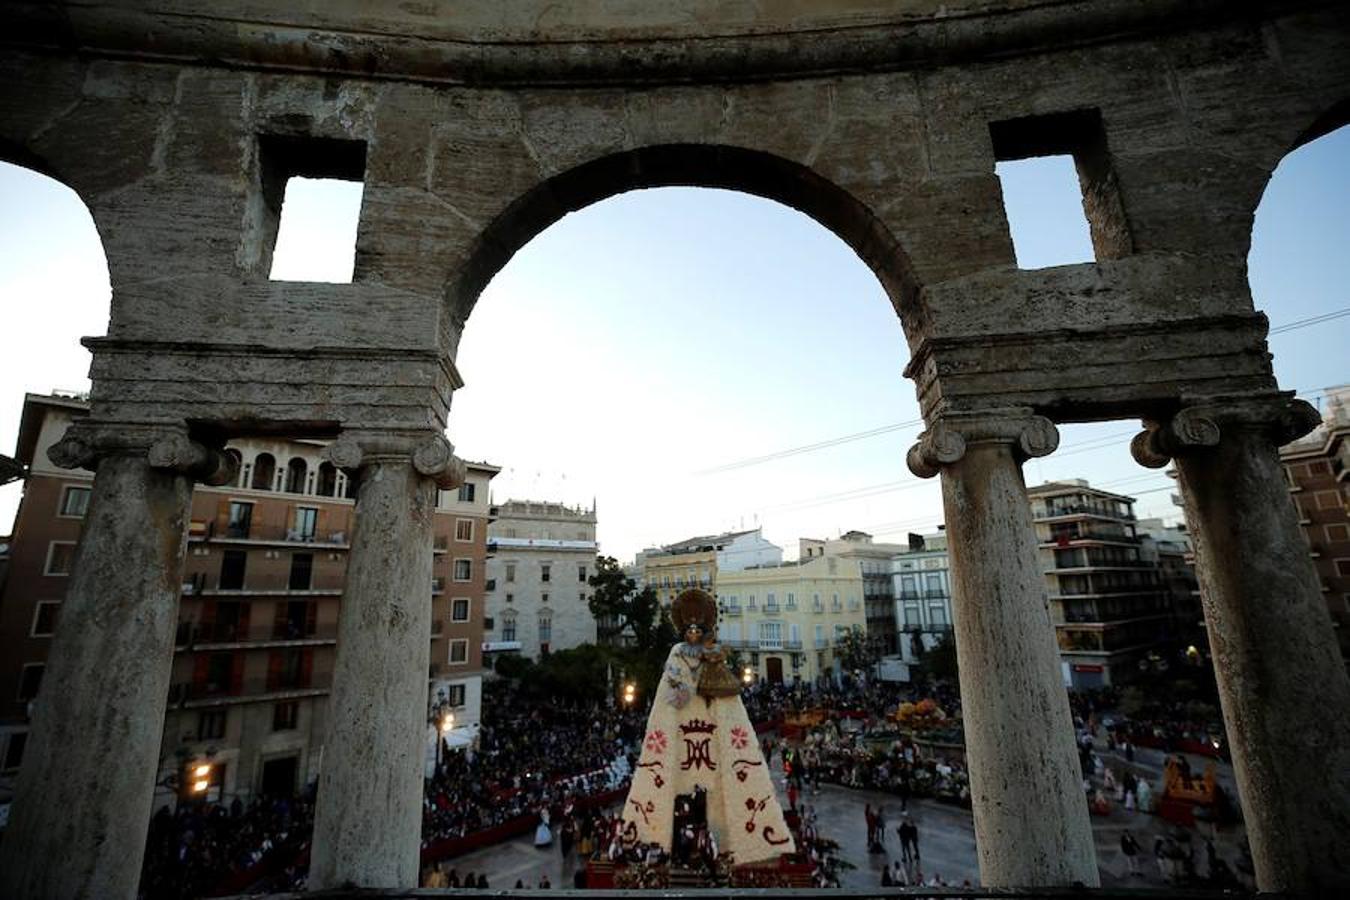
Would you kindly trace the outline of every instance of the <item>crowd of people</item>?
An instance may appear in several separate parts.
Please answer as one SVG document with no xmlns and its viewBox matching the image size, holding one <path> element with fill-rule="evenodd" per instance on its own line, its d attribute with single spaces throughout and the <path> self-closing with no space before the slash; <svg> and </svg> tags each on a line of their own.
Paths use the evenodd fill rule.
<svg viewBox="0 0 1350 900">
<path fill-rule="evenodd" d="M 295 859 L 311 836 L 313 820 L 313 789 L 295 798 L 260 797 L 245 805 L 237 798 L 229 803 L 179 804 L 174 812 L 163 806 L 153 816 L 149 828 L 139 896 L 146 898 L 196 898 L 220 889 L 229 877 L 259 867 L 265 861 L 285 864 Z"/>
<path fill-rule="evenodd" d="M 474 747 L 443 753 L 425 793 L 422 838 L 424 847 L 448 838 L 461 837 L 547 809 L 558 809 L 570 802 L 624 787 L 627 758 L 642 728 L 639 711 L 598 705 L 580 705 L 545 702 L 515 695 L 507 685 L 497 686 L 483 706 L 493 711 L 480 729 Z"/>
</svg>

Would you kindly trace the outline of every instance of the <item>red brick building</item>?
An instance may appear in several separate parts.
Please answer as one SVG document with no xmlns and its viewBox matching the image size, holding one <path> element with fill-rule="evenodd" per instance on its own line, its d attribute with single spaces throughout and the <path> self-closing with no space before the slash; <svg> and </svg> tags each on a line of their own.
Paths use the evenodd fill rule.
<svg viewBox="0 0 1350 900">
<path fill-rule="evenodd" d="M 160 759 L 160 801 L 179 793 L 248 797 L 260 791 L 289 792 L 316 777 L 321 760 L 353 509 L 346 476 L 321 458 L 322 441 L 248 440 L 229 445 L 240 457 L 240 476 L 235 486 L 198 486 L 194 492 L 170 695 Z M 16 458 L 30 469 L 10 544 L 10 571 L 0 597 L 0 800 L 21 763 L 32 702 L 41 702 L 39 688 L 50 638 L 57 625 L 65 581 L 87 503 L 93 473 L 59 470 L 47 461 L 45 451 L 86 408 L 80 398 L 26 396 Z M 459 725 L 477 722 L 480 710 L 487 523 L 490 517 L 489 483 L 497 467 L 470 463 L 468 483 L 457 493 L 440 492 L 434 527 L 434 577 L 427 594 L 432 607 L 430 698 L 454 712 Z"/>
<path fill-rule="evenodd" d="M 1350 661 L 1350 384 L 1328 390 L 1323 424 L 1304 438 L 1280 449 L 1292 495 L 1300 513 L 1300 518 L 1338 636 L 1343 656 Z"/>
</svg>

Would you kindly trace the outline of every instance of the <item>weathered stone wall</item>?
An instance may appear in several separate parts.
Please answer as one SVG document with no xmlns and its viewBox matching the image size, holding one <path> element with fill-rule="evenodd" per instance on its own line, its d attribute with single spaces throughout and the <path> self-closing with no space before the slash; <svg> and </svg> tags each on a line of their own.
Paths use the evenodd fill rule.
<svg viewBox="0 0 1350 900">
<path fill-rule="evenodd" d="M 171 652 L 131 659 L 99 604 L 111 583 L 133 619 L 160 620 L 163 601 L 124 560 L 143 561 L 176 588 L 182 563 L 154 538 L 178 533 L 188 479 L 231 481 L 221 442 L 250 433 L 337 437 L 327 456 L 357 480 L 357 529 L 344 606 L 369 616 L 344 622 L 310 885 L 410 886 L 415 882 L 426 615 L 408 617 L 430 576 L 430 481 L 453 489 L 465 471 L 439 434 L 448 421 L 458 339 L 482 287 L 518 248 L 565 213 L 627 189 L 673 184 L 736 188 L 797 207 L 840 236 L 875 272 L 902 319 L 927 430 L 908 458 L 917 475 L 942 474 L 950 521 L 960 523 L 967 543 L 953 553 L 957 642 L 964 660 L 1016 633 L 1025 652 L 995 659 L 1005 693 L 967 684 L 977 830 L 986 885 L 1097 883 L 1041 587 L 1015 575 L 1032 556 L 1019 463 L 1056 448 L 1055 421 L 1132 416 L 1149 424 L 1132 449 L 1146 466 L 1185 456 L 1182 484 L 1201 547 L 1241 547 L 1249 564 L 1224 575 L 1224 553 L 1197 553 L 1228 720 L 1262 889 L 1308 889 L 1347 880 L 1337 843 L 1350 813 L 1350 786 L 1287 762 L 1315 730 L 1329 771 L 1350 772 L 1350 724 L 1328 718 L 1296 686 L 1317 683 L 1324 706 L 1350 706 L 1350 690 L 1310 568 L 1283 582 L 1260 578 L 1260 547 L 1290 547 L 1297 517 L 1274 473 L 1275 446 L 1311 428 L 1310 410 L 1277 393 L 1265 341 L 1267 319 L 1254 311 L 1244 268 L 1254 211 L 1273 168 L 1297 144 L 1350 120 L 1350 9 L 1334 0 L 1231 4 L 1230 0 L 882 0 L 521 3 L 466 2 L 279 4 L 250 0 L 135 0 L 107 5 L 15 0 L 0 10 L 0 156 L 47 171 L 73 187 L 89 206 L 107 254 L 113 293 L 108 335 L 87 340 L 94 353 L 91 416 L 52 450 L 57 465 L 99 467 L 84 536 L 31 750 L 45 765 L 22 776 L 0 867 L 0 892 L 36 896 L 133 895 L 143 833 L 140 800 L 153 782 L 155 744 L 115 728 L 161 718 Z M 1052 152 L 1075 157 L 1098 261 L 1037 271 L 1016 269 L 995 162 Z M 296 175 L 364 180 L 354 279 L 348 286 L 268 280 L 284 180 Z M 89 753 L 59 753 L 69 721 L 105 723 L 84 746 L 128 776 L 101 797 L 79 789 Z M 1250 663 L 1260 636 L 1290 659 L 1277 686 Z M 1232 610 L 1277 609 L 1293 592 L 1301 614 L 1254 629 Z M 1268 796 L 1318 797 L 1315 819 Z M 109 672 L 127 689 L 89 712 Z M 129 497 L 133 527 L 101 504 Z M 1036 771 L 1046 790 L 1029 793 L 1016 773 Z M 1003 719 L 1008 708 L 1036 710 L 1032 723 Z M 58 846 L 85 865 L 52 868 Z M 1226 510 L 1269 512 L 1234 525 Z M 1215 484 L 1232 502 L 1205 503 Z M 1043 824 L 1027 830 L 1006 809 Z"/>
</svg>

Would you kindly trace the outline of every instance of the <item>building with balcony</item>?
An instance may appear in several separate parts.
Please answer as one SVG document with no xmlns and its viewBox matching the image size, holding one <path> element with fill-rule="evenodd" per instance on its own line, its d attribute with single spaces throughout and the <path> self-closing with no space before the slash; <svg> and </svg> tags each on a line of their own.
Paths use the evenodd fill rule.
<svg viewBox="0 0 1350 900">
<path fill-rule="evenodd" d="M 594 504 L 589 510 L 551 502 L 512 500 L 495 507 L 495 522 L 489 527 L 486 647 L 489 652 L 517 652 L 535 660 L 552 651 L 568 649 L 596 641 L 596 622 L 589 608 L 590 583 L 598 550 L 596 538 L 597 515 Z"/>
<path fill-rule="evenodd" d="M 1281 448 L 1280 454 L 1288 483 L 1334 625 L 1343 657 L 1350 662 L 1350 384 L 1328 389 L 1322 423 L 1308 435 Z"/>
<path fill-rule="evenodd" d="M 239 476 L 234 485 L 194 487 L 157 790 L 157 805 L 188 789 L 187 769 L 209 764 L 206 798 L 291 792 L 317 776 L 324 741 L 353 511 L 346 476 L 322 458 L 324 441 L 251 439 L 230 442 L 227 451 L 239 457 Z M 56 469 L 47 459 L 46 450 L 88 406 L 81 398 L 26 396 L 17 455 L 29 471 L 13 537 L 16 561 L 0 604 L 0 696 L 15 699 L 3 707 L 0 754 L 8 777 L 21 765 L 29 717 L 37 692 L 90 494 L 92 472 Z M 488 485 L 498 467 L 470 462 L 467 482 L 458 492 L 439 492 L 434 522 L 433 577 L 425 599 L 431 606 L 429 698 L 447 703 L 461 723 L 477 722 L 480 710 Z"/>
<path fill-rule="evenodd" d="M 924 654 L 952 633 L 952 600 L 946 534 L 940 532 L 916 537 L 907 549 L 895 557 L 892 572 L 894 615 L 898 630 L 896 654 L 905 668 L 918 663 Z"/>
<path fill-rule="evenodd" d="M 1177 639 L 1173 604 L 1163 580 L 1157 553 L 1146 554 L 1133 510 L 1134 498 L 1091 487 L 1084 479 L 1047 483 L 1028 489 L 1041 562 L 1045 571 L 1051 615 L 1060 649 L 1062 675 L 1067 686 L 1083 689 L 1116 684 L 1137 676 L 1141 663 Z"/>
<path fill-rule="evenodd" d="M 755 566 L 776 565 L 782 562 L 782 548 L 764 539 L 760 528 L 752 530 L 697 536 L 673 544 L 643 550 L 636 559 L 642 573 L 638 585 L 653 587 L 663 604 L 668 606 L 681 591 L 687 588 L 698 587 L 712 591 L 720 572 L 741 571 Z"/>
<path fill-rule="evenodd" d="M 867 634 L 880 642 L 882 652 L 889 655 L 899 652 L 899 630 L 895 603 L 896 587 L 893 575 L 896 560 L 910 551 L 910 544 L 875 543 L 871 535 L 861 531 L 851 530 L 834 539 L 826 540 L 803 538 L 799 540 L 799 559 L 834 556 L 842 559 L 857 560 L 861 566 Z"/>
<path fill-rule="evenodd" d="M 795 561 L 719 572 L 715 588 L 719 607 L 719 640 L 762 678 L 774 683 L 812 682 L 840 674 L 834 650 L 837 639 L 849 631 L 864 631 L 866 623 L 863 595 L 862 560 L 835 556 L 816 556 Z"/>
</svg>

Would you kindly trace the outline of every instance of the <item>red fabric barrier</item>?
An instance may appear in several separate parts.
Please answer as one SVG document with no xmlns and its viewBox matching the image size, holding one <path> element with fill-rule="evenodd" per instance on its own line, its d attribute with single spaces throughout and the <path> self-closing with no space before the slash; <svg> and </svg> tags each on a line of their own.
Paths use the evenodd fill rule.
<svg viewBox="0 0 1350 900">
<path fill-rule="evenodd" d="M 532 813 L 471 834 L 453 838 L 446 838 L 424 847 L 421 852 L 421 861 L 423 865 L 451 858 L 507 840 L 532 831 L 538 823 L 538 817 Z M 576 805 L 580 810 L 607 806 L 620 801 L 626 795 L 627 787 L 576 799 Z"/>
</svg>

